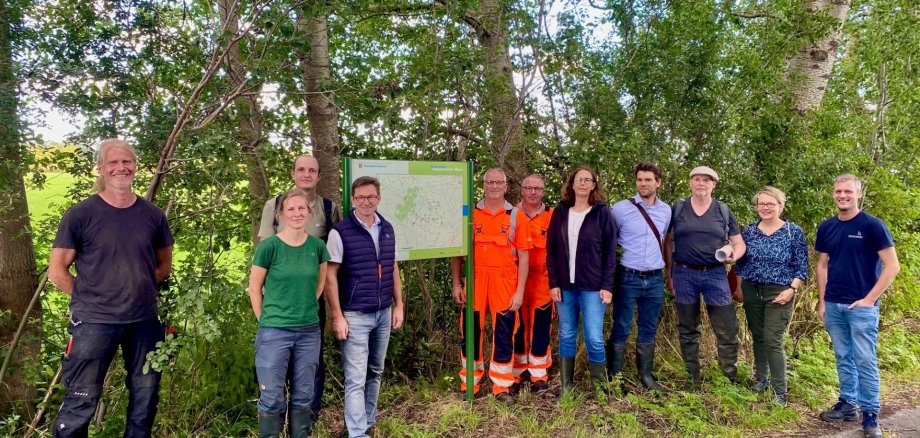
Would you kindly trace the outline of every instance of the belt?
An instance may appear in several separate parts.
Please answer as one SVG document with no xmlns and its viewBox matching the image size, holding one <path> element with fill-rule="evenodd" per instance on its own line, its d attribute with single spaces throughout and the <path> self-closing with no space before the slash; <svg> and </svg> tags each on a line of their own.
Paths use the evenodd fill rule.
<svg viewBox="0 0 920 438">
<path fill-rule="evenodd" d="M 636 270 L 631 268 L 626 267 L 622 265 L 618 265 L 618 269 L 626 273 L 641 276 L 654 276 L 659 275 L 662 271 L 662 269 L 657 269 L 645 271 Z"/>
<path fill-rule="evenodd" d="M 676 266 L 692 270 L 699 271 L 705 271 L 725 266 L 723 264 L 705 265 L 694 265 L 686 264 L 681 262 L 675 261 L 674 264 Z"/>
</svg>

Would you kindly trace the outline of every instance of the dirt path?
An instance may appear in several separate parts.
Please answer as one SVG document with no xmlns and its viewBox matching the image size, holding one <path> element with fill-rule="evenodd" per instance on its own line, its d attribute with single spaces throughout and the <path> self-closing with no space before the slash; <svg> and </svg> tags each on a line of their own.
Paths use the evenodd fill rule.
<svg viewBox="0 0 920 438">
<path fill-rule="evenodd" d="M 880 422 L 885 438 L 920 438 L 920 386 L 912 382 L 900 382 L 891 384 L 882 398 L 882 409 Z M 810 411 L 803 414 L 803 421 L 796 430 L 776 433 L 765 434 L 764 437 L 777 438 L 781 437 L 812 438 L 863 438 L 863 434 L 860 421 L 840 423 L 830 423 L 819 420 L 818 415 L 819 411 Z"/>
<path fill-rule="evenodd" d="M 893 413 L 887 417 L 883 415 L 880 421 L 885 437 L 896 438 L 920 438 L 920 407 L 915 407 L 911 408 L 906 408 Z M 842 438 L 863 438 L 863 433 L 858 421 L 841 426 L 841 429 L 846 428 L 848 429 L 833 434 L 825 435 L 825 437 Z"/>
</svg>

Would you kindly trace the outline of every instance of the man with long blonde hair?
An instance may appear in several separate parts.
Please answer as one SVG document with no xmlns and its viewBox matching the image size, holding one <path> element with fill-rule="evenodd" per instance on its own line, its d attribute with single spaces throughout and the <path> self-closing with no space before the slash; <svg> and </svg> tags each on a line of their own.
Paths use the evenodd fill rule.
<svg viewBox="0 0 920 438">
<path fill-rule="evenodd" d="M 98 152 L 97 166 L 100 174 L 95 187 L 97 193 L 69 209 L 61 221 L 51 252 L 48 271 L 49 279 L 62 291 L 71 296 L 69 330 L 71 337 L 64 355 L 62 371 L 67 391 L 53 427 L 54 437 L 85 437 L 102 391 L 104 378 L 117 350 L 121 347 L 126 374 L 126 385 L 129 391 L 126 436 L 150 436 L 157 409 L 160 373 L 153 370 L 144 371 L 146 357 L 164 337 L 164 328 L 158 319 L 157 296 L 159 283 L 170 276 L 173 240 L 164 212 L 147 200 L 133 193 L 132 186 L 137 167 L 135 150 L 125 140 L 111 139 L 102 142 Z M 75 265 L 76 275 L 71 274 L 70 265 Z"/>
</svg>

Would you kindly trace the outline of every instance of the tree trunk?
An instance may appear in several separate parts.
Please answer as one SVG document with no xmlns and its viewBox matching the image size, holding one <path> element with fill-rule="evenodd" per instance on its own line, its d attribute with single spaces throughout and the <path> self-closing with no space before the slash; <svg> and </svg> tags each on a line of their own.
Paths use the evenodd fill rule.
<svg viewBox="0 0 920 438">
<path fill-rule="evenodd" d="M 850 5 L 850 0 L 810 0 L 807 6 L 807 11 L 812 14 L 833 18 L 833 23 L 825 34 L 810 42 L 806 46 L 799 50 L 797 54 L 787 61 L 787 78 L 793 82 L 793 93 L 795 100 L 795 109 L 801 113 L 806 113 L 819 107 L 832 72 L 840 42 L 841 30 L 845 22 Z"/>
<path fill-rule="evenodd" d="M 508 197 L 513 200 L 519 198 L 519 184 L 528 173 L 528 169 L 523 142 L 523 134 L 521 112 L 523 101 L 523 96 L 519 98 L 514 84 L 513 75 L 514 69 L 509 52 L 508 22 L 505 12 L 505 2 L 501 0 L 483 0 L 477 10 L 464 16 L 464 21 L 474 29 L 481 47 L 485 64 L 483 71 L 485 84 L 481 98 L 484 113 L 488 119 L 490 133 L 489 146 L 498 165 L 504 169 L 509 179 Z"/>
<path fill-rule="evenodd" d="M 21 140 L 17 110 L 18 106 L 10 38 L 10 18 L 6 1 L 0 1 L 0 292 L 0 311 L 5 312 L 0 322 L 0 345 L 8 347 L 38 285 L 34 250 L 22 168 L 24 149 Z M 35 386 L 23 379 L 22 369 L 23 365 L 39 363 L 41 339 L 41 305 L 34 308 L 30 318 L 35 318 L 38 322 L 27 326 L 15 354 L 11 368 L 0 387 L 0 415 L 5 415 L 14 403 L 22 403 L 24 418 L 31 418 L 32 402 L 36 395 Z"/>
<path fill-rule="evenodd" d="M 262 208 L 269 195 L 268 179 L 261 159 L 260 148 L 262 141 L 263 120 L 257 93 L 246 93 L 235 97 L 234 102 L 240 125 L 240 129 L 238 137 L 249 180 L 250 203 L 249 214 L 253 244 L 257 245 L 260 240 L 258 234 Z M 262 84 L 256 84 L 251 87 L 246 87 L 246 67 L 242 60 L 239 40 L 231 40 L 224 67 L 235 89 L 251 88 L 260 89 Z M 242 0 L 218 0 L 222 27 L 226 29 L 226 36 L 232 39 L 239 31 L 237 23 Z"/>
<path fill-rule="evenodd" d="M 337 124 L 338 120 L 338 109 L 335 104 L 333 93 L 329 91 L 330 71 L 330 60 L 327 17 L 324 9 L 319 15 L 309 16 L 310 12 L 318 9 L 307 1 L 297 12 L 297 31 L 309 40 L 309 51 L 300 50 L 298 56 L 300 61 L 306 97 L 307 113 L 314 156 L 319 163 L 322 175 L 317 187 L 317 193 L 338 203 L 341 196 L 340 190 L 341 178 L 339 170 L 341 155 L 341 147 Z"/>
</svg>

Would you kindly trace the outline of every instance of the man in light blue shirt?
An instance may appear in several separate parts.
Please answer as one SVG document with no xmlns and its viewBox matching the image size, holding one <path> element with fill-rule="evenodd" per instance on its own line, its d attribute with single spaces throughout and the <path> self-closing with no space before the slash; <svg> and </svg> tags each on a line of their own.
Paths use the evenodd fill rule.
<svg viewBox="0 0 920 438">
<path fill-rule="evenodd" d="M 609 376 L 613 376 L 621 371 L 625 355 L 625 344 L 630 332 L 634 312 L 638 305 L 637 331 L 637 368 L 641 382 L 647 389 L 667 393 L 656 381 L 651 374 L 655 351 L 655 339 L 659 314 L 664 301 L 664 261 L 662 243 L 671 219 L 671 207 L 657 198 L 657 191 L 661 184 L 661 173 L 659 168 L 652 163 L 638 163 L 635 169 L 636 185 L 638 193 L 632 197 L 614 204 L 611 210 L 618 231 L 617 244 L 624 249 L 616 273 L 616 285 L 618 289 L 613 307 L 614 323 L 606 349 L 608 353 L 607 363 Z"/>
</svg>

